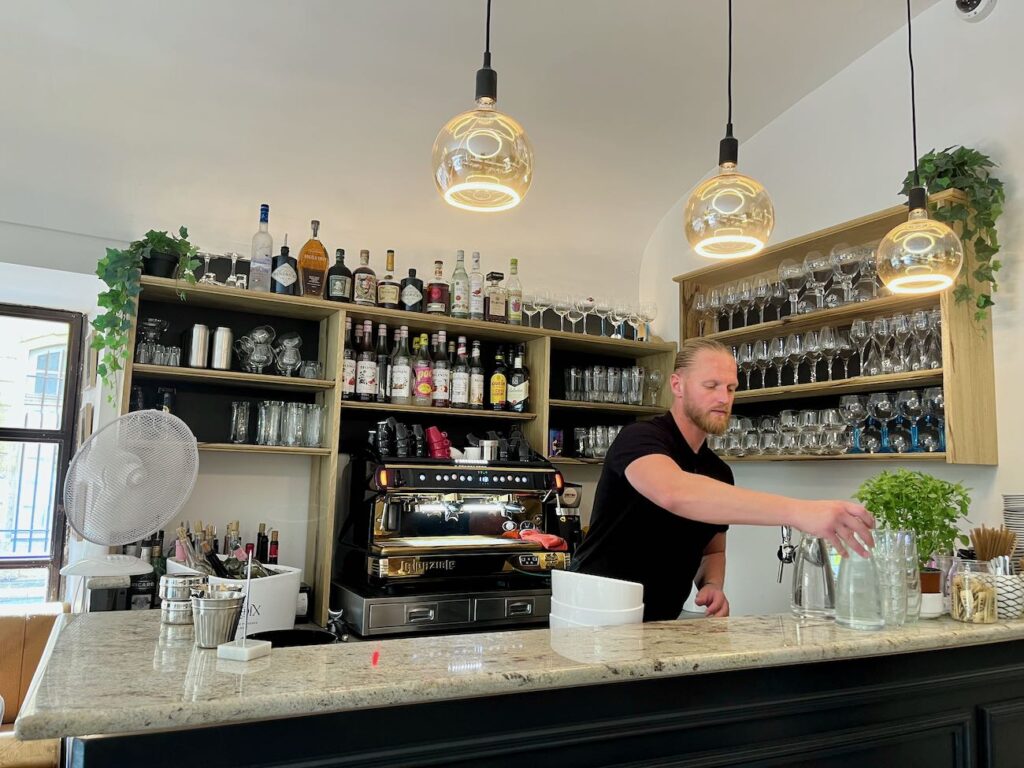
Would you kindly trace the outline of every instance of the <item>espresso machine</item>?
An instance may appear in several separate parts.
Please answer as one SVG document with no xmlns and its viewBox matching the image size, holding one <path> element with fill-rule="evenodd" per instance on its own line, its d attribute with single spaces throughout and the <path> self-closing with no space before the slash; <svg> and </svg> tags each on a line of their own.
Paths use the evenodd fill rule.
<svg viewBox="0 0 1024 768">
<path fill-rule="evenodd" d="M 561 474 L 545 461 L 495 462 L 418 458 L 384 458 L 371 449 L 352 455 L 339 497 L 338 538 L 333 567 L 331 606 L 350 630 L 362 637 L 416 633 L 502 628 L 545 623 L 550 611 L 550 571 L 569 568 L 571 554 L 566 545 L 546 534 L 556 534 L 564 482 Z"/>
</svg>

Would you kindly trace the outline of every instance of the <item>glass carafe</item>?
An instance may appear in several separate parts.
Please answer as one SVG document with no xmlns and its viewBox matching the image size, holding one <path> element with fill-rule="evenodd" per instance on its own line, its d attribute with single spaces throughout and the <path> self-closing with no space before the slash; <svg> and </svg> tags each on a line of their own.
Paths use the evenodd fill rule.
<svg viewBox="0 0 1024 768">
<path fill-rule="evenodd" d="M 835 581 L 829 556 L 828 543 L 822 538 L 803 535 L 796 553 L 792 584 L 791 601 L 791 610 L 794 615 L 802 619 L 830 619 L 835 617 L 836 601 Z"/>
<path fill-rule="evenodd" d="M 884 626 L 880 580 L 877 565 L 873 557 L 864 558 L 851 549 L 848 556 L 843 559 L 840 566 L 837 587 L 835 620 L 837 624 L 848 628 L 862 630 L 878 630 Z"/>
</svg>

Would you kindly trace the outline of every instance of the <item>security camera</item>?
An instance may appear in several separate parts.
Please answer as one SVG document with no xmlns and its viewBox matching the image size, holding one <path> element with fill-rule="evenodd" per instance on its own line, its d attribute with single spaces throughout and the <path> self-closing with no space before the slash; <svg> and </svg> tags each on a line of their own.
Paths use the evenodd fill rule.
<svg viewBox="0 0 1024 768">
<path fill-rule="evenodd" d="M 978 22 L 989 16 L 996 4 L 997 0 L 954 0 L 954 10 L 956 15 L 963 20 L 971 22 Z"/>
</svg>

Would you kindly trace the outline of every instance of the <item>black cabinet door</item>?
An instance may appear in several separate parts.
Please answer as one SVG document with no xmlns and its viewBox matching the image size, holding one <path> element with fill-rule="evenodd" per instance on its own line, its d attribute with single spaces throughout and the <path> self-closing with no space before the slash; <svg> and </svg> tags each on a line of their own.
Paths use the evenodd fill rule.
<svg viewBox="0 0 1024 768">
<path fill-rule="evenodd" d="M 979 749 L 979 764 L 986 768 L 1015 768 L 1024 765 L 1024 699 L 1017 699 L 978 707 L 979 719 L 978 727 Z"/>
</svg>

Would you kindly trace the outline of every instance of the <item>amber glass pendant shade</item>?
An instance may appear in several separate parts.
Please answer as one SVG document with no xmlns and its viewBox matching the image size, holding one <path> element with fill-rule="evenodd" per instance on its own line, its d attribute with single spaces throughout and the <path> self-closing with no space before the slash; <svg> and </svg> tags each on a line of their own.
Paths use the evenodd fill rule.
<svg viewBox="0 0 1024 768">
<path fill-rule="evenodd" d="M 734 163 L 724 163 L 720 166 L 718 174 L 701 183 L 690 196 L 684 213 L 686 234 L 690 244 L 699 255 L 714 259 L 738 259 L 755 255 L 766 246 L 774 225 L 774 209 L 770 196 L 759 182 L 738 172 Z"/>
<path fill-rule="evenodd" d="M 963 265 L 964 251 L 962 242 L 953 230 L 944 223 L 930 219 L 927 214 L 924 188 L 915 188 L 911 193 L 911 208 L 907 222 L 897 225 L 880 241 L 875 257 L 878 276 L 893 294 L 925 294 L 943 291 L 953 285 Z"/>
</svg>

